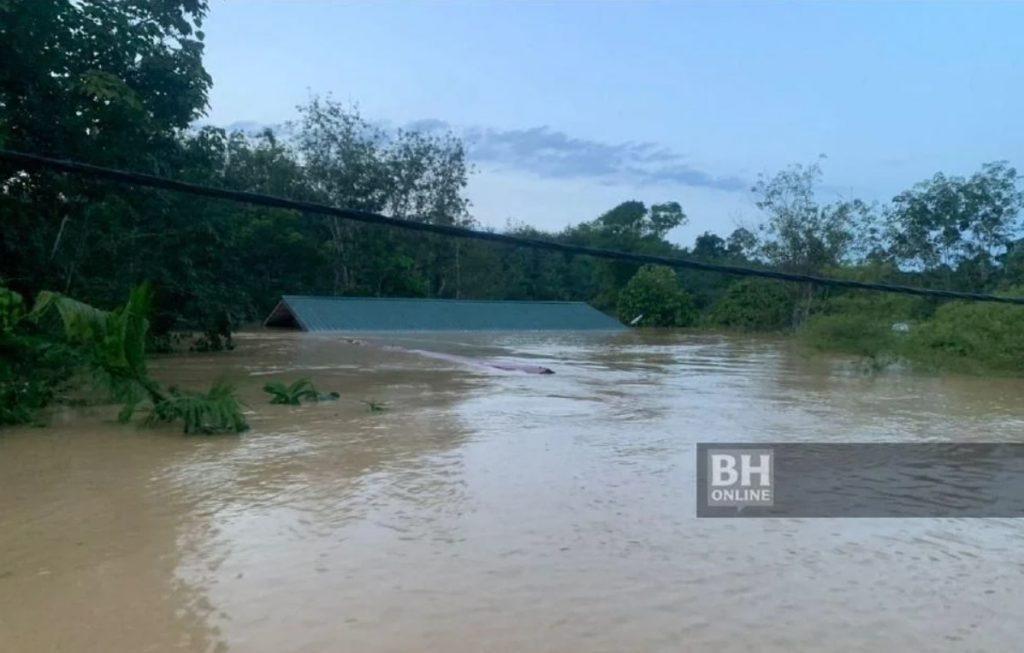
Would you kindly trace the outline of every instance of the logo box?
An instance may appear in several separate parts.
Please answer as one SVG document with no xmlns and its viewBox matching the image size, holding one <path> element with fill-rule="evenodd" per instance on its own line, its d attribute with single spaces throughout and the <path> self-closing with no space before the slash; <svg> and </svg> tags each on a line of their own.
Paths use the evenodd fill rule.
<svg viewBox="0 0 1024 653">
<path fill-rule="evenodd" d="M 697 443 L 697 517 L 764 517 L 809 518 L 857 517 L 872 518 L 947 518 L 1024 517 L 1024 444 L 992 442 L 948 443 Z"/>
<path fill-rule="evenodd" d="M 706 471 L 705 489 L 707 505 L 713 507 L 733 507 L 737 508 L 774 505 L 774 496 L 772 486 L 774 479 L 774 451 L 770 448 L 755 448 L 707 447 L 702 457 Z"/>
</svg>

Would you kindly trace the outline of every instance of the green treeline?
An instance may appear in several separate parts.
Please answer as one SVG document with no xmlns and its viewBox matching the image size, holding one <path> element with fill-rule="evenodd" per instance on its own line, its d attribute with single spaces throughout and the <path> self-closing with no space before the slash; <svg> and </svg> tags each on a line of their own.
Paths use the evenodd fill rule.
<svg viewBox="0 0 1024 653">
<path fill-rule="evenodd" d="M 172 333 L 197 332 L 192 347 L 227 347 L 232 329 L 262 319 L 283 293 L 389 296 L 584 300 L 637 326 L 702 326 L 750 330 L 795 330 L 812 346 L 861 354 L 878 361 L 906 357 L 940 366 L 1024 372 L 1021 309 L 1010 306 L 949 304 L 905 297 L 823 289 L 708 273 L 642 269 L 635 265 L 391 230 L 333 219 L 0 166 L 0 280 L 11 291 L 32 302 L 46 289 L 100 307 L 115 307 L 140 281 L 151 283 L 156 295 L 150 319 L 151 347 L 169 347 Z M 205 0 L 0 1 L 0 146 L 213 185 L 378 212 L 405 219 L 478 228 L 464 192 L 472 172 L 463 143 L 454 135 L 385 129 L 329 98 L 315 98 L 300 107 L 286 139 L 269 132 L 254 136 L 192 126 L 204 113 L 212 81 L 202 65 Z M 994 162 L 967 176 L 936 174 L 882 204 L 851 199 L 821 200 L 819 164 L 797 165 L 758 179 L 751 189 L 760 213 L 753 225 L 720 235 L 705 232 L 689 247 L 668 241 L 667 234 L 688 221 L 683 205 L 673 200 L 651 205 L 629 200 L 586 222 L 549 234 L 516 222 L 505 227 L 511 233 L 609 249 L 940 288 L 1019 293 L 1024 281 L 1024 243 L 1021 239 L 1022 196 L 1016 171 L 1006 162 Z"/>
</svg>

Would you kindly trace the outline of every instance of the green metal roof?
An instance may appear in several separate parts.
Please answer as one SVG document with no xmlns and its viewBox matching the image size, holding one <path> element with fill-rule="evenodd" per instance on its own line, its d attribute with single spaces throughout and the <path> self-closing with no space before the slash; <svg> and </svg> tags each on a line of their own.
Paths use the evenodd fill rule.
<svg viewBox="0 0 1024 653">
<path fill-rule="evenodd" d="M 582 302 L 375 298 L 301 296 L 285 295 L 266 321 L 266 326 L 299 328 L 306 331 L 489 330 L 620 330 L 624 328 L 618 321 Z"/>
</svg>

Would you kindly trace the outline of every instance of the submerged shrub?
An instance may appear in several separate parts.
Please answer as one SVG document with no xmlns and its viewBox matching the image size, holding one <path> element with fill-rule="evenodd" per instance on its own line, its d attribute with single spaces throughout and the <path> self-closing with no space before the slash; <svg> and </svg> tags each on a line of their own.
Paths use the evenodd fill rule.
<svg viewBox="0 0 1024 653">
<path fill-rule="evenodd" d="M 798 335 L 805 344 L 822 351 L 830 351 L 861 356 L 872 359 L 872 365 L 878 367 L 881 362 L 890 362 L 904 355 L 906 334 L 930 309 L 930 303 L 919 297 L 854 290 L 841 292 L 820 302 L 816 311 L 798 328 Z"/>
<path fill-rule="evenodd" d="M 930 317 L 934 309 L 934 301 L 917 296 L 861 290 L 844 290 L 822 301 L 816 312 L 827 314 L 848 314 L 869 315 L 891 322 L 915 322 Z"/>
<path fill-rule="evenodd" d="M 933 367 L 966 371 L 992 370 L 1005 372 L 1024 373 L 1024 306 L 973 302 L 951 302 L 938 308 L 932 318 L 913 329 L 907 336 L 904 351 L 907 357 Z"/>
<path fill-rule="evenodd" d="M 620 293 L 617 308 L 619 319 L 628 324 L 639 317 L 636 326 L 667 327 L 678 327 L 689 326 L 695 323 L 698 316 L 692 297 L 680 284 L 676 273 L 671 269 L 660 266 L 647 265 L 641 268 L 630 280 Z"/>
<path fill-rule="evenodd" d="M 893 356 L 898 351 L 900 335 L 893 331 L 891 320 L 873 315 L 861 313 L 821 314 L 810 317 L 802 326 L 798 333 L 804 343 L 818 350 L 839 352 L 874 358 Z"/>
<path fill-rule="evenodd" d="M 794 295 L 791 288 L 780 282 L 764 279 L 743 279 L 730 285 L 723 298 L 714 305 L 708 318 L 710 324 L 726 327 L 754 331 L 778 331 L 790 327 L 793 319 Z"/>
<path fill-rule="evenodd" d="M 941 305 L 929 316 L 933 303 L 919 298 L 861 293 L 849 293 L 825 302 L 824 313 L 813 316 L 800 330 L 802 340 L 816 349 L 854 354 L 879 360 L 900 358 L 916 365 L 967 372 L 1003 372 L 1024 374 L 1024 306 L 976 302 L 951 302 Z M 1010 294 L 1020 294 L 1019 288 Z"/>
</svg>

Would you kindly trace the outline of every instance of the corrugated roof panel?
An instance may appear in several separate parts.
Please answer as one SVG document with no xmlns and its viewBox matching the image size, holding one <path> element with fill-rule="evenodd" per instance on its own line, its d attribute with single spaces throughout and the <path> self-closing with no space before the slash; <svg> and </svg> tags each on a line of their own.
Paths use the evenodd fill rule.
<svg viewBox="0 0 1024 653">
<path fill-rule="evenodd" d="M 620 330 L 624 328 L 618 321 L 582 302 L 420 299 L 322 297 L 286 295 L 267 319 L 266 326 L 297 326 L 308 331 L 444 330 Z"/>
</svg>

